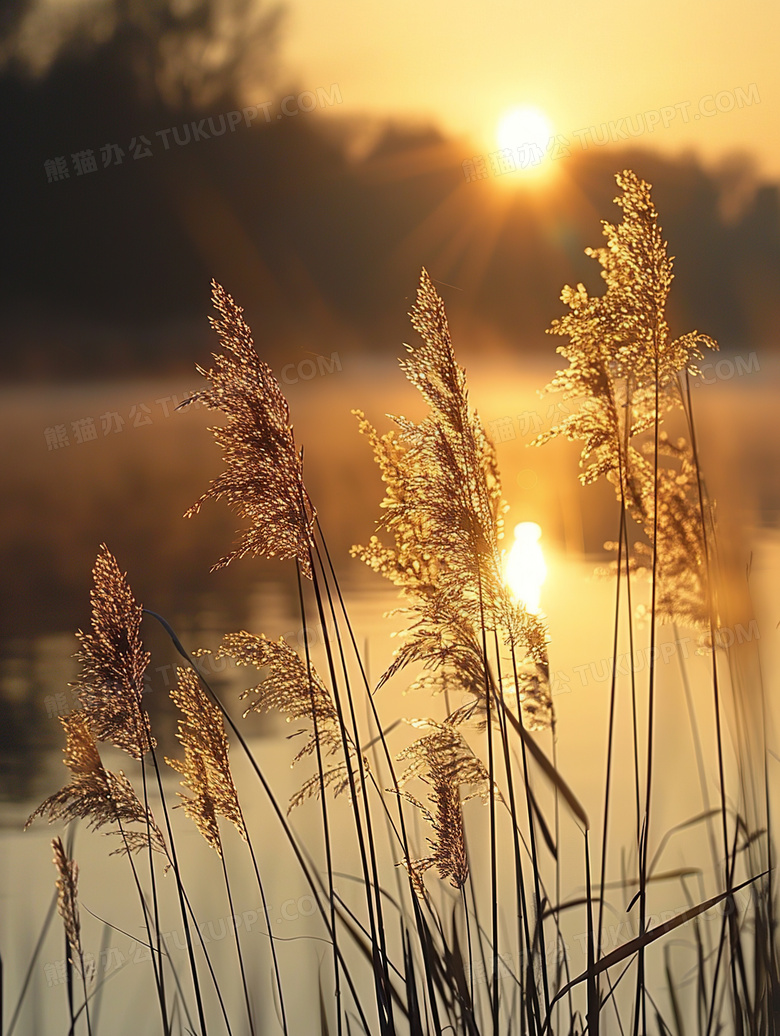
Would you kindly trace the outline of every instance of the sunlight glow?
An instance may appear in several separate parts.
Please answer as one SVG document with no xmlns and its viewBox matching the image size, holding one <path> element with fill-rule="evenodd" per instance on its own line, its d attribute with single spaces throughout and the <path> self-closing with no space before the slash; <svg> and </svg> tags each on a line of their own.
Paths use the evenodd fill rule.
<svg viewBox="0 0 780 1036">
<path fill-rule="evenodd" d="M 517 107 L 508 111 L 501 117 L 496 130 L 496 139 L 499 149 L 511 151 L 511 161 L 515 170 L 523 174 L 534 173 L 547 166 L 548 149 L 553 132 L 551 124 L 547 118 L 539 109 L 532 107 Z"/>
<path fill-rule="evenodd" d="M 529 611 L 536 613 L 540 612 L 540 594 L 547 572 L 547 568 L 539 541 L 542 531 L 540 526 L 533 522 L 522 522 L 514 527 L 515 541 L 508 554 L 505 564 L 505 575 L 506 581 L 517 600 Z"/>
</svg>

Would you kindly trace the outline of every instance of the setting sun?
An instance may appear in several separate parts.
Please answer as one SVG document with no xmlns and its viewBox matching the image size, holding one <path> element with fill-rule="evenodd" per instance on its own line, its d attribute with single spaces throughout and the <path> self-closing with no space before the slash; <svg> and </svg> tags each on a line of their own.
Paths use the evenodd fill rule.
<svg viewBox="0 0 780 1036">
<path fill-rule="evenodd" d="M 547 118 L 539 109 L 532 107 L 516 107 L 505 113 L 499 121 L 496 131 L 496 139 L 499 149 L 511 151 L 514 169 L 524 173 L 535 172 L 545 165 L 550 141 L 553 134 L 552 126 Z"/>
</svg>

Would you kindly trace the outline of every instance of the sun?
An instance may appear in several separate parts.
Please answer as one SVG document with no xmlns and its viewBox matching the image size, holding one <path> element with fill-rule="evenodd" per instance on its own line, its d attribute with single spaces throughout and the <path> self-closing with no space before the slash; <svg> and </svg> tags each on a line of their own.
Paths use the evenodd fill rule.
<svg viewBox="0 0 780 1036">
<path fill-rule="evenodd" d="M 512 157 L 506 156 L 508 167 L 507 172 L 515 171 L 525 175 L 537 173 L 546 169 L 549 163 L 549 147 L 553 132 L 552 125 L 544 113 L 537 108 L 527 106 L 512 108 L 501 117 L 496 129 L 496 139 L 500 152 L 510 151 Z"/>
</svg>

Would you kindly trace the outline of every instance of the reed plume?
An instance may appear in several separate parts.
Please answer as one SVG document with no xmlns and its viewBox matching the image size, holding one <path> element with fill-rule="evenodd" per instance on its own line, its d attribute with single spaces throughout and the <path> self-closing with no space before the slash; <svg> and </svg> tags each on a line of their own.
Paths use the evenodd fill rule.
<svg viewBox="0 0 780 1036">
<path fill-rule="evenodd" d="M 238 547 L 218 561 L 212 571 L 246 555 L 286 559 L 297 558 L 305 575 L 311 576 L 309 551 L 315 514 L 303 484 L 302 463 L 296 451 L 287 402 L 269 366 L 259 359 L 243 311 L 219 284 L 212 281 L 212 300 L 218 315 L 209 319 L 221 342 L 223 353 L 213 353 L 215 365 L 208 369 L 197 366 L 198 372 L 211 382 L 211 388 L 198 393 L 182 403 L 181 408 L 198 399 L 210 410 L 220 410 L 227 418 L 227 425 L 210 429 L 222 451 L 226 469 L 186 513 L 187 518 L 197 513 L 205 500 L 225 497 L 230 507 L 250 525 L 243 533 Z"/>
<path fill-rule="evenodd" d="M 81 937 L 81 929 L 78 902 L 78 865 L 75 860 L 69 859 L 63 845 L 61 838 L 57 837 L 51 843 L 54 854 L 53 861 L 58 875 L 56 881 L 58 911 L 63 921 L 67 941 L 71 951 L 71 962 L 84 979 L 92 977 L 86 974 Z"/>
<path fill-rule="evenodd" d="M 601 266 L 607 290 L 600 296 L 590 296 L 583 284 L 564 287 L 561 298 L 570 311 L 554 321 L 547 332 L 570 339 L 557 350 L 569 363 L 557 373 L 546 389 L 579 403 L 559 424 L 533 441 L 537 446 L 559 436 L 582 442 L 580 480 L 586 485 L 604 476 L 612 483 L 643 538 L 637 546 L 636 566 L 645 568 L 656 536 L 658 563 L 657 616 L 702 627 L 709 623 L 703 524 L 710 516 L 701 514 L 696 466 L 690 442 L 684 438 L 671 439 L 665 428 L 658 435 L 658 458 L 652 458 L 656 446 L 645 434 L 674 414 L 687 417 L 680 378 L 698 373 L 697 362 L 703 358 L 702 348 L 717 349 L 715 340 L 695 330 L 673 339 L 666 318 L 666 306 L 673 278 L 672 267 L 651 195 L 651 186 L 628 170 L 615 176 L 623 194 L 614 199 L 624 212 L 621 224 L 603 223 L 606 247 L 585 249 Z"/>
<path fill-rule="evenodd" d="M 430 786 L 429 799 L 432 806 L 431 810 L 405 791 L 404 796 L 416 806 L 433 829 L 433 837 L 428 839 L 433 851 L 430 856 L 410 862 L 410 871 L 418 893 L 423 891 L 422 876 L 426 870 L 435 866 L 441 879 L 449 879 L 453 886 L 460 889 L 465 885 L 469 873 L 464 830 L 462 803 L 477 796 L 486 799 L 490 792 L 490 779 L 486 768 L 473 752 L 458 727 L 449 722 L 442 723 L 427 720 L 411 722 L 417 727 L 428 728 L 431 732 L 418 739 L 398 755 L 398 761 L 409 760 L 410 764 L 397 780 L 400 788 L 416 777 Z M 473 789 L 463 797 L 460 789 L 469 785 Z"/>
<path fill-rule="evenodd" d="M 265 675 L 259 684 L 242 692 L 241 699 L 256 695 L 244 713 L 254 712 L 261 713 L 277 710 L 286 715 L 287 721 L 304 720 L 315 728 L 294 758 L 293 764 L 315 753 L 317 742 L 324 756 L 342 755 L 341 761 L 306 780 L 300 789 L 291 799 L 288 812 L 311 796 L 319 794 L 322 782 L 325 787 L 332 787 L 337 796 L 349 786 L 349 773 L 343 756 L 345 735 L 350 754 L 355 755 L 354 743 L 340 725 L 337 710 L 329 691 L 314 668 L 307 666 L 294 649 L 282 639 L 274 641 L 242 631 L 224 636 L 215 658 L 230 657 L 239 665 L 253 665 L 259 670 L 265 670 Z M 368 763 L 364 756 L 363 765 L 368 773 Z"/>
<path fill-rule="evenodd" d="M 104 543 L 93 568 L 94 586 L 90 593 L 92 612 L 92 632 L 77 631 L 80 649 L 76 656 L 81 664 L 81 672 L 73 685 L 77 690 L 79 702 L 92 733 L 98 741 L 108 741 L 138 760 L 156 744 L 150 733 L 149 717 L 142 706 L 144 675 L 151 656 L 143 650 L 140 635 L 143 608 L 135 600 L 125 574 L 121 573 L 116 560 Z"/>
<path fill-rule="evenodd" d="M 429 415 L 418 425 L 402 417 L 393 418 L 398 428 L 381 436 L 359 411 L 359 429 L 369 438 L 385 487 L 384 512 L 379 527 L 390 534 L 394 543 L 387 545 L 374 535 L 367 545 L 353 547 L 353 553 L 400 588 L 410 620 L 405 641 L 379 685 L 411 662 L 421 662 L 426 672 L 424 680 L 433 691 L 454 685 L 473 694 L 476 704 L 485 700 L 484 631 L 496 631 L 518 661 L 526 658 L 536 679 L 526 680 L 523 666 L 516 667 L 522 697 L 534 705 L 534 725 L 545 726 L 551 717 L 545 625 L 540 617 L 518 605 L 504 581 L 501 545 L 505 509 L 495 451 L 475 411 L 470 408 L 464 371 L 456 362 L 443 303 L 424 269 L 410 319 L 424 342 L 400 362 L 407 378 L 419 391 L 429 406 Z"/>
<path fill-rule="evenodd" d="M 70 772 L 70 782 L 43 802 L 30 816 L 25 825 L 25 831 L 37 817 L 47 817 L 49 823 L 60 820 L 67 824 L 76 819 L 84 819 L 91 830 L 98 830 L 107 825 L 116 825 L 115 829 L 104 833 L 122 836 L 122 842 L 110 855 L 136 852 L 151 845 L 152 849 L 167 856 L 164 839 L 149 810 L 145 810 L 123 772 L 115 773 L 104 768 L 85 712 L 77 709 L 60 719 L 66 734 L 64 761 Z M 129 827 L 138 824 L 140 829 Z"/>
<path fill-rule="evenodd" d="M 166 762 L 184 776 L 183 786 L 193 794 L 192 799 L 179 792 L 186 815 L 193 820 L 206 841 L 222 857 L 222 846 L 217 817 L 222 816 L 233 824 L 243 839 L 247 842 L 247 834 L 228 758 L 229 745 L 221 712 L 209 699 L 201 687 L 197 674 L 191 669 L 179 668 L 178 683 L 171 691 L 171 698 L 185 716 L 178 722 L 178 738 L 185 752 L 184 762 L 166 757 Z"/>
</svg>

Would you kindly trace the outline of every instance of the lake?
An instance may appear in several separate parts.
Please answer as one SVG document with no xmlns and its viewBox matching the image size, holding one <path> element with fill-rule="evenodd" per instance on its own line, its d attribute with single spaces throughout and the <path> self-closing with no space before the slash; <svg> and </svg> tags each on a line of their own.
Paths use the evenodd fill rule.
<svg viewBox="0 0 780 1036">
<path fill-rule="evenodd" d="M 180 517 L 221 469 L 219 454 L 206 429 L 215 415 L 174 406 L 198 387 L 197 378 L 173 377 L 150 382 L 5 388 L 2 394 L 2 423 L 7 449 L 0 629 L 0 892 L 5 998 L 3 1023 L 6 1027 L 54 890 L 49 839 L 62 831 L 39 822 L 23 836 L 20 828 L 33 808 L 64 783 L 60 717 L 74 705 L 76 629 L 88 626 L 92 564 L 102 541 L 112 549 L 142 604 L 166 616 L 187 648 L 215 648 L 224 632 L 246 629 L 303 646 L 295 576 L 291 563 L 244 560 L 213 574 L 208 569 L 234 542 L 237 523 L 224 505 L 209 502 L 193 520 Z M 474 361 L 468 370 L 471 399 L 496 441 L 508 504 L 507 528 L 522 520 L 539 522 L 548 570 L 541 605 L 548 618 L 559 766 L 595 823 L 592 848 L 598 860 L 611 677 L 614 581 L 593 574 L 608 563 L 602 544 L 616 537 L 617 510 L 611 488 L 579 486 L 576 447 L 562 442 L 531 451 L 526 445 L 563 413 L 554 399 L 537 397 L 553 366 Z M 731 679 L 749 698 L 760 660 L 765 689 L 777 713 L 780 549 L 780 367 L 766 359 L 759 370 L 732 371 L 695 390 L 700 452 L 709 491 L 718 501 L 720 575 L 732 601 Z M 350 545 L 370 537 L 382 495 L 377 468 L 349 410 L 358 406 L 383 431 L 387 413 L 421 417 L 420 406 L 395 364 L 357 361 L 286 385 L 297 441 L 304 446 L 306 482 L 320 516 L 372 684 L 390 663 L 398 620 L 384 616 L 397 602 L 395 593 L 348 555 Z M 111 1036 L 137 1031 L 139 1003 L 155 1026 L 151 969 L 125 859 L 107 856 L 112 842 L 81 829 L 76 835 L 84 934 L 106 983 L 97 1015 Z M 315 1031 L 319 980 L 332 1001 L 330 959 L 313 903 L 274 817 L 239 750 L 233 749 L 234 770 L 258 853 L 290 1002 L 291 1032 Z M 658 672 L 657 741 L 651 843 L 704 808 L 681 673 L 685 664 L 705 757 L 706 794 L 717 803 L 707 659 L 692 633 L 663 627 Z M 219 862 L 179 810 L 174 828 L 185 877 L 229 1001 L 240 1005 L 240 984 Z M 228 859 L 237 875 L 232 895 L 265 1032 L 275 1031 L 268 944 L 257 888 L 236 836 L 225 830 Z M 67 1032 L 61 925 L 55 919 L 33 970 L 33 986 L 15 1033 Z M 149 710 L 164 753 L 173 753 L 176 716 L 167 696 L 178 657 L 161 629 L 146 619 L 142 636 L 153 657 L 149 672 Z M 254 751 L 283 805 L 304 777 L 289 766 L 297 747 L 284 723 L 252 716 L 245 724 Z M 361 903 L 348 804 L 338 799 L 331 809 L 340 893 L 359 912 Z M 718 881 L 701 828 L 672 839 L 663 861 L 667 870 L 693 862 L 702 871 L 691 887 L 711 890 Z M 616 881 L 630 860 L 634 791 L 630 780 L 613 788 L 614 839 L 608 877 Z M 402 716 L 443 716 L 443 702 L 405 695 L 403 676 L 377 694 L 376 703 L 386 727 Z M 574 824 L 562 821 L 563 896 L 583 890 L 582 842 Z M 485 812 L 478 802 L 467 803 L 477 899 L 486 904 Z M 620 688 L 634 669 L 646 709 L 647 629 L 637 644 L 618 644 Z M 323 865 L 318 807 L 307 802 L 292 817 L 319 870 Z M 227 664 L 211 675 L 238 722 L 247 674 Z M 181 923 L 171 894 L 162 923 L 174 965 L 187 977 Z M 616 719 L 616 770 L 630 769 L 633 749 L 627 698 L 621 698 Z M 670 881 L 653 888 L 652 912 L 684 908 L 680 885 Z M 564 929 L 571 969 L 585 967 L 579 919 Z M 136 778 L 131 761 L 109 748 L 104 761 Z M 395 882 L 397 855 L 385 839 L 380 854 Z M 322 638 L 313 622 L 314 661 L 323 666 Z M 409 743 L 411 731 L 404 724 L 393 733 L 394 748 Z M 169 770 L 166 789 L 171 800 L 179 778 Z M 736 730 L 726 705 L 728 740 Z M 426 831 L 418 827 L 419 848 L 424 853 Z M 87 911 L 117 927 L 105 929 Z M 539 743 L 551 752 L 549 733 Z"/>
</svg>

